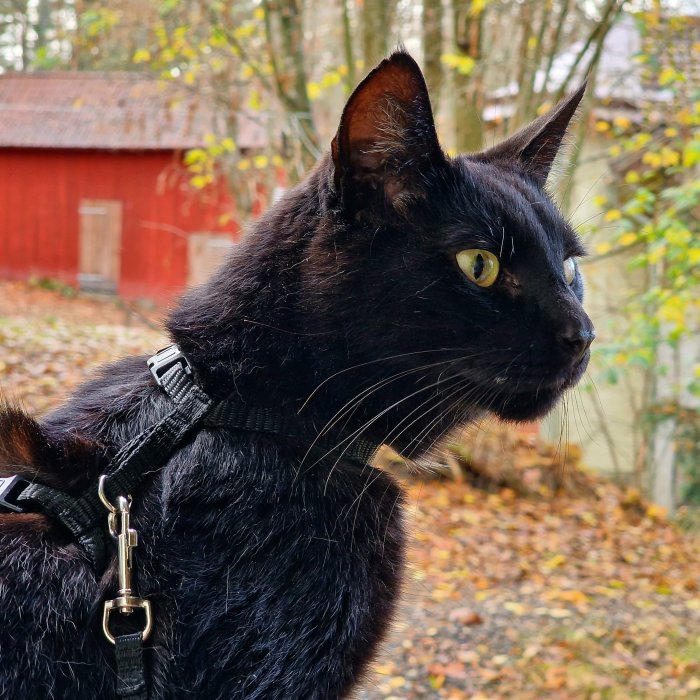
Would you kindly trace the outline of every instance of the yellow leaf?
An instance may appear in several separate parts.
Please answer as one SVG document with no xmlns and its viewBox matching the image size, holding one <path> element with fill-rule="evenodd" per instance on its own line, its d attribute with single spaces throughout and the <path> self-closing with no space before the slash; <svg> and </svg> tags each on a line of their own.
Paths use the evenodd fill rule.
<svg viewBox="0 0 700 700">
<path fill-rule="evenodd" d="M 694 139 L 685 145 L 683 153 L 683 167 L 690 168 L 700 163 L 700 140 Z"/>
<path fill-rule="evenodd" d="M 628 117 L 619 116 L 614 118 L 613 123 L 615 126 L 621 129 L 626 129 L 630 127 L 632 122 Z"/>
<path fill-rule="evenodd" d="M 434 689 L 438 689 L 442 688 L 445 682 L 446 678 L 444 674 L 437 675 L 433 675 L 429 675 L 429 680 L 430 686 Z"/>
<path fill-rule="evenodd" d="M 404 686 L 406 682 L 404 677 L 400 676 L 396 676 L 391 679 L 387 684 L 390 689 L 396 689 Z"/>
<path fill-rule="evenodd" d="M 537 47 L 538 43 L 537 37 L 535 36 L 530 36 L 528 39 L 528 47 L 529 49 L 533 49 Z"/>
<path fill-rule="evenodd" d="M 231 152 L 235 150 L 236 146 L 235 141 L 230 137 L 226 137 L 222 140 L 221 145 L 226 151 Z"/>
<path fill-rule="evenodd" d="M 617 209 L 613 209 L 606 212 L 604 219 L 607 222 L 613 222 L 621 219 L 622 215 L 621 211 Z"/>
<path fill-rule="evenodd" d="M 600 255 L 604 255 L 610 251 L 612 247 L 610 243 L 606 242 L 605 242 L 598 244 L 596 247 L 596 252 Z"/>
<path fill-rule="evenodd" d="M 671 138 L 676 137 L 678 134 L 678 130 L 675 128 L 671 127 L 664 129 L 664 133 L 666 137 Z"/>
<path fill-rule="evenodd" d="M 321 92 L 321 88 L 319 84 L 314 82 L 312 82 L 307 84 L 307 91 L 309 99 L 313 101 L 318 98 Z"/>
<path fill-rule="evenodd" d="M 606 132 L 610 130 L 610 125 L 608 122 L 604 121 L 600 121 L 596 122 L 595 127 L 596 131 L 601 132 L 601 133 Z"/>
<path fill-rule="evenodd" d="M 604 206 L 608 201 L 608 198 L 604 195 L 597 195 L 593 197 L 593 202 L 595 206 L 600 207 Z"/>
<path fill-rule="evenodd" d="M 688 250 L 688 259 L 690 263 L 694 265 L 696 264 L 700 264 L 700 248 L 692 248 Z"/>
<path fill-rule="evenodd" d="M 258 90 L 254 89 L 250 91 L 247 102 L 247 106 L 254 111 L 259 111 L 262 107 L 262 101 Z"/>
<path fill-rule="evenodd" d="M 333 86 L 337 84 L 341 81 L 341 74 L 337 71 L 329 71 L 322 77 L 321 82 L 321 87 L 325 89 Z"/>
<path fill-rule="evenodd" d="M 676 72 L 676 70 L 670 67 L 665 67 L 660 73 L 658 77 L 659 84 L 662 86 L 666 86 L 680 79 L 680 74 Z"/>
<path fill-rule="evenodd" d="M 208 176 L 202 175 L 195 175 L 190 181 L 193 187 L 197 189 L 203 189 L 208 184 L 209 180 Z"/>
<path fill-rule="evenodd" d="M 243 159 L 238 162 L 237 166 L 238 170 L 243 171 L 244 171 L 248 170 L 251 166 L 250 160 L 246 159 Z"/>
<path fill-rule="evenodd" d="M 524 615 L 527 610 L 526 606 L 520 603 L 511 601 L 508 601 L 503 604 L 504 609 L 515 614 L 516 615 L 520 616 Z"/>
<path fill-rule="evenodd" d="M 665 167 L 670 167 L 678 165 L 680 161 L 680 155 L 678 152 L 667 147 L 663 147 L 660 154 L 661 158 L 662 165 Z"/>
<path fill-rule="evenodd" d="M 648 506 L 646 512 L 646 516 L 652 519 L 662 521 L 666 519 L 667 515 L 667 510 L 663 507 L 653 503 Z"/>
<path fill-rule="evenodd" d="M 633 170 L 627 172 L 625 176 L 625 182 L 629 184 L 635 184 L 640 181 L 640 177 L 638 172 Z"/>
<path fill-rule="evenodd" d="M 151 53 L 146 49 L 142 48 L 135 51 L 131 60 L 135 63 L 143 63 L 147 62 L 151 60 Z"/>
<path fill-rule="evenodd" d="M 476 63 L 474 59 L 469 56 L 465 56 L 458 54 L 443 54 L 441 57 L 441 62 L 449 67 L 457 69 L 460 74 L 467 75 L 472 71 Z"/>
<path fill-rule="evenodd" d="M 661 154 L 649 151 L 645 153 L 642 158 L 642 162 L 649 165 L 654 168 L 659 168 L 662 164 L 662 159 Z"/>
<path fill-rule="evenodd" d="M 666 234 L 666 239 L 671 245 L 679 247 L 685 246 L 687 244 L 692 240 L 692 235 L 689 230 L 681 228 L 672 228 Z"/>
<path fill-rule="evenodd" d="M 254 159 L 254 164 L 257 169 L 262 169 L 268 166 L 269 160 L 267 156 L 263 155 L 257 155 Z"/>
<path fill-rule="evenodd" d="M 581 604 L 589 602 L 589 598 L 586 594 L 579 590 L 567 590 L 561 591 L 556 595 L 556 598 L 563 601 L 572 603 L 577 604 Z"/>
<path fill-rule="evenodd" d="M 648 254 L 648 260 L 650 264 L 655 264 L 661 261 L 667 253 L 667 249 L 665 245 L 661 245 L 653 250 Z"/>
<path fill-rule="evenodd" d="M 263 8 L 259 7 L 254 10 L 254 18 L 259 21 L 263 21 L 265 17 L 265 12 Z"/>
<path fill-rule="evenodd" d="M 633 232 L 626 232 L 620 237 L 619 242 L 621 245 L 625 246 L 633 244 L 637 239 L 637 234 Z"/>
<path fill-rule="evenodd" d="M 374 666 L 374 671 L 381 675 L 392 675 L 396 670 L 396 665 L 390 662 L 385 664 L 378 664 Z"/>
<path fill-rule="evenodd" d="M 478 16 L 486 7 L 489 4 L 490 0 L 472 0 L 470 7 L 470 14 L 473 16 Z"/>
<path fill-rule="evenodd" d="M 278 167 L 282 167 L 284 164 L 282 157 L 276 154 L 272 157 L 272 162 L 274 166 Z"/>
<path fill-rule="evenodd" d="M 562 565 L 567 561 L 567 557 L 562 554 L 557 554 L 545 562 L 544 567 L 551 570 L 557 568 Z"/>
</svg>

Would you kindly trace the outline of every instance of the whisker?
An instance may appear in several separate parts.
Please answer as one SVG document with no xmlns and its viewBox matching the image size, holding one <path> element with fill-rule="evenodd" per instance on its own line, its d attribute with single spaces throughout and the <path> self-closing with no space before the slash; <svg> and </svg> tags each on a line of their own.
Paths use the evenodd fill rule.
<svg viewBox="0 0 700 700">
<path fill-rule="evenodd" d="M 366 398 L 380 389 L 397 380 L 418 372 L 433 368 L 445 364 L 449 364 L 459 360 L 461 358 L 457 358 L 429 364 L 423 365 L 400 372 L 383 379 L 364 389 L 349 400 L 333 415 L 321 429 L 307 450 L 302 460 L 302 466 L 309 454 L 317 444 L 323 435 L 328 433 L 344 416 L 348 416 L 345 425 Z"/>
<path fill-rule="evenodd" d="M 451 348 L 447 348 L 429 349 L 425 350 L 402 353 L 375 359 L 364 362 L 339 370 L 320 382 L 315 389 L 311 392 L 297 412 L 300 413 L 317 392 L 327 383 L 338 376 L 347 372 L 381 362 L 403 358 L 420 354 L 446 352 L 455 352 L 459 351 L 463 352 L 465 348 Z"/>
</svg>

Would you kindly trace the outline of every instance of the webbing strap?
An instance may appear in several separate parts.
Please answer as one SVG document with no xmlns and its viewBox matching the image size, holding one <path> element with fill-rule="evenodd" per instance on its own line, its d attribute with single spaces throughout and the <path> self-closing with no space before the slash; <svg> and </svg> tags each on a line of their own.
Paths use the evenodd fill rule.
<svg viewBox="0 0 700 700">
<path fill-rule="evenodd" d="M 292 424 L 285 416 L 265 407 L 247 406 L 237 401 L 221 400 L 202 421 L 203 427 L 214 427 L 278 435 L 299 441 L 302 437 L 297 424 Z M 318 431 L 309 428 L 308 433 L 317 432 L 317 437 L 309 441 L 309 445 L 316 453 L 321 452 L 325 453 L 320 458 L 333 454 L 351 461 L 359 462 L 365 465 L 371 461 L 378 448 L 376 444 L 363 438 L 353 436 L 334 440 L 331 435 L 318 435 Z M 309 464 L 313 463 L 314 459 L 306 459 Z"/>
<path fill-rule="evenodd" d="M 121 698 L 129 698 L 133 700 L 147 700 L 148 693 L 144 670 L 142 639 L 142 632 L 130 634 L 115 636 L 115 648 L 117 683 L 116 693 Z"/>
<path fill-rule="evenodd" d="M 250 406 L 232 400 L 214 401 L 193 381 L 189 364 L 176 346 L 170 346 L 149 360 L 149 366 L 157 382 L 176 405 L 166 416 L 122 446 L 110 462 L 104 484 L 104 493 L 111 503 L 119 496 L 133 494 L 147 475 L 156 471 L 201 427 L 222 428 L 279 435 L 301 441 L 297 421 L 291 422 L 270 408 Z M 18 487 L 18 477 L 7 478 L 7 491 L 12 493 L 12 499 L 0 489 L 0 507 L 17 512 L 36 511 L 44 512 L 63 524 L 84 548 L 98 573 L 105 567 L 109 536 L 103 526 L 105 515 L 104 507 L 100 501 L 96 483 L 79 499 L 45 485 L 26 482 Z M 311 449 L 324 452 L 317 461 L 331 454 L 366 465 L 370 461 L 378 446 L 362 438 L 353 436 L 335 441 L 326 434 L 311 441 Z"/>
<path fill-rule="evenodd" d="M 102 566 L 106 552 L 107 540 L 107 535 L 95 510 L 88 504 L 84 504 L 81 499 L 76 498 L 66 493 L 38 483 L 29 483 L 17 498 L 16 503 L 21 506 L 26 506 L 26 510 L 30 511 L 39 510 L 57 520 L 69 530 L 83 547 L 97 569 Z"/>
</svg>

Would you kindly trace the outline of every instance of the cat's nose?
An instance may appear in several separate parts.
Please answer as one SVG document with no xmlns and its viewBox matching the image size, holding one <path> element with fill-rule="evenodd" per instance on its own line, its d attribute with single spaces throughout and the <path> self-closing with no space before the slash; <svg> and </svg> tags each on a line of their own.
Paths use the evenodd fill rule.
<svg viewBox="0 0 700 700">
<path fill-rule="evenodd" d="M 569 324 L 563 328 L 558 335 L 557 339 L 561 347 L 567 351 L 573 357 L 575 361 L 581 360 L 595 338 L 595 331 L 591 325 L 583 325 L 575 322 Z"/>
</svg>

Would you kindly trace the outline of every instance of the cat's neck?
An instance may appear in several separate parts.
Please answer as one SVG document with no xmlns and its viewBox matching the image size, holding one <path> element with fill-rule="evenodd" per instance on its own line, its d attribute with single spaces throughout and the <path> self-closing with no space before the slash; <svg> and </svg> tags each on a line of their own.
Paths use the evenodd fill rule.
<svg viewBox="0 0 700 700">
<path fill-rule="evenodd" d="M 309 256 L 307 250 L 313 233 L 322 223 L 325 207 L 324 174 L 320 167 L 303 186 L 290 192 L 282 203 L 268 212 L 241 241 L 230 258 L 206 284 L 187 293 L 168 319 L 167 326 L 173 339 L 190 359 L 206 389 L 218 396 L 237 394 L 248 403 L 296 406 L 312 388 L 317 343 L 302 290 L 302 275 Z"/>
<path fill-rule="evenodd" d="M 395 447 L 411 442 L 417 433 L 425 432 L 424 440 L 430 442 L 446 428 L 439 420 L 426 432 L 424 420 L 415 420 L 428 393 L 420 393 L 418 375 L 407 373 L 406 382 L 392 378 L 406 371 L 407 364 L 387 362 L 380 332 L 369 328 L 353 300 L 353 282 L 362 271 L 350 256 L 342 259 L 336 237 L 344 233 L 335 216 L 327 162 L 322 162 L 304 185 L 291 193 L 259 221 L 209 283 L 187 294 L 169 319 L 168 327 L 173 338 L 193 364 L 205 389 L 217 397 L 236 397 L 246 404 L 273 408 L 317 428 L 332 426 L 331 433 L 344 436 L 356 434 L 378 443 L 393 435 Z M 339 285 L 344 285 L 340 298 L 347 300 L 339 307 L 326 306 L 332 298 L 337 303 Z M 427 363 L 432 360 L 427 354 L 420 357 Z"/>
</svg>

